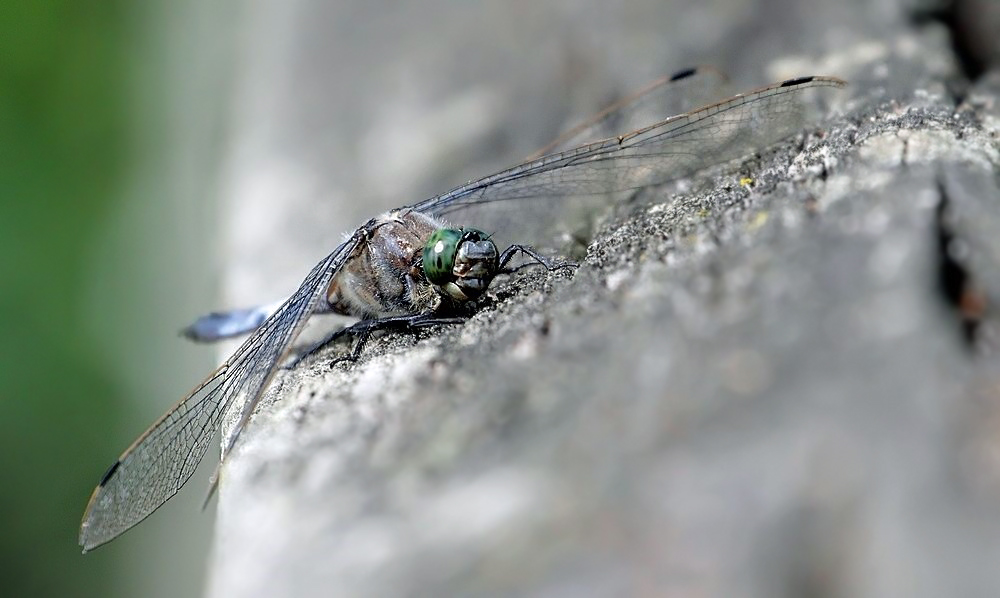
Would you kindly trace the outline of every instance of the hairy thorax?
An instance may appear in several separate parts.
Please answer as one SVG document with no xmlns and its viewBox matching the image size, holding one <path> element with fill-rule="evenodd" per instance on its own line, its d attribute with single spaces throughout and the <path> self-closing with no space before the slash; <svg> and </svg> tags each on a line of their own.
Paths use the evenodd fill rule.
<svg viewBox="0 0 1000 598">
<path fill-rule="evenodd" d="M 427 240 L 435 230 L 446 225 L 432 217 L 406 209 L 390 211 L 375 218 L 368 227 L 367 233 L 345 264 L 344 268 L 330 283 L 327 294 L 329 309 L 336 313 L 364 318 L 379 318 L 408 314 L 431 313 L 440 307 L 442 298 L 427 281 L 420 267 L 418 259 Z"/>
</svg>

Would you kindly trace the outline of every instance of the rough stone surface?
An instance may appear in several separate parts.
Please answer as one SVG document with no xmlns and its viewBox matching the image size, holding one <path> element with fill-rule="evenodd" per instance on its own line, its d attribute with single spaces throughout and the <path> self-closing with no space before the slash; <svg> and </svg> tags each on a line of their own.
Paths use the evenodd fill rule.
<svg viewBox="0 0 1000 598">
<path fill-rule="evenodd" d="M 462 326 L 378 337 L 355 365 L 329 365 L 346 346 L 334 346 L 278 377 L 226 466 L 220 494 L 210 596 L 989 596 L 1000 586 L 1000 372 L 997 362 L 1000 288 L 1000 152 L 996 73 L 966 82 L 941 25 L 906 22 L 903 7 L 816 3 L 825 20 L 804 17 L 789 41 L 812 60 L 776 54 L 763 34 L 739 57 L 749 16 L 783 6 L 719 7 L 703 21 L 733 33 L 720 52 L 724 67 L 770 55 L 769 69 L 840 75 L 853 84 L 834 104 L 833 116 L 759 155 L 662 187 L 648 188 L 602 214 L 579 269 L 572 273 L 523 272 L 493 285 L 493 300 Z M 648 41 L 660 56 L 682 55 L 696 40 L 678 29 L 680 41 Z M 651 8 L 629 43 L 653 39 L 659 13 Z M 263 300 L 283 289 L 254 285 L 236 275 L 230 293 L 258 292 Z M 481 126 L 497 134 L 518 108 L 502 101 L 506 113 Z M 565 6 L 555 16 L 577 15 L 569 31 L 597 25 Z M 254 178 L 234 165 L 230 190 Z M 308 145 L 323 138 L 300 131 Z M 463 171 L 444 164 L 438 174 Z"/>
</svg>

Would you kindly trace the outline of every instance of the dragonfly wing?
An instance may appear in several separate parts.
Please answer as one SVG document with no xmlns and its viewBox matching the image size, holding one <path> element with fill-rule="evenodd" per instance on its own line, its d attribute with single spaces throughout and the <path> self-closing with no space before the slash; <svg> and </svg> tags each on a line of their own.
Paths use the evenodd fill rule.
<svg viewBox="0 0 1000 598">
<path fill-rule="evenodd" d="M 684 177 L 706 167 L 739 158 L 791 135 L 802 127 L 808 108 L 807 91 L 816 88 L 839 88 L 847 84 L 838 78 L 817 76 L 790 80 L 774 84 L 678 115 L 623 135 L 588 144 L 533 160 L 465 185 L 415 205 L 414 209 L 460 224 L 467 224 L 495 234 L 499 243 L 520 242 L 546 247 L 553 238 L 553 227 L 564 222 L 574 223 L 597 206 L 606 205 L 616 193 Z M 550 201 L 573 197 L 573 202 Z"/>
<path fill-rule="evenodd" d="M 324 295 L 330 282 L 360 242 L 357 233 L 317 265 L 305 279 L 297 291 L 286 301 L 242 344 L 231 357 L 188 395 L 167 412 L 130 446 L 109 469 L 93 492 L 82 521 L 79 541 L 86 551 L 108 542 L 144 519 L 175 494 L 189 479 L 202 459 L 230 406 L 238 396 L 247 397 L 240 417 L 227 444 L 231 448 L 272 377 L 289 346 Z"/>
<path fill-rule="evenodd" d="M 680 114 L 724 98 L 723 88 L 727 78 L 721 71 L 711 67 L 703 66 L 682 70 L 654 81 L 637 91 L 608 106 L 590 118 L 569 130 L 530 157 L 529 160 L 614 136 L 624 131 L 634 130 L 672 115 Z"/>
</svg>

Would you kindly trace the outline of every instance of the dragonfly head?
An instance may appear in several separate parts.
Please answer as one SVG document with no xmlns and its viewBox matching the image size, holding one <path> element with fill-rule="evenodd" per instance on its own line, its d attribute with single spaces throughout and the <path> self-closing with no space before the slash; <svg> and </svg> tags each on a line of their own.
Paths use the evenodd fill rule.
<svg viewBox="0 0 1000 598">
<path fill-rule="evenodd" d="M 499 269 L 499 253 L 494 243 L 484 232 L 475 229 L 463 228 L 455 229 L 444 228 L 434 231 L 425 245 L 422 256 L 422 267 L 427 280 L 445 294 L 459 301 L 474 300 L 486 290 Z"/>
</svg>

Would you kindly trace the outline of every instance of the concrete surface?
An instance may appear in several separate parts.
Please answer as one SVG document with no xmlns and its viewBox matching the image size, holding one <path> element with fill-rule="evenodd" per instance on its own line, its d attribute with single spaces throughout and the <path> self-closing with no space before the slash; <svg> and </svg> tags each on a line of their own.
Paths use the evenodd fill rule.
<svg viewBox="0 0 1000 598">
<path fill-rule="evenodd" d="M 669 185 L 645 189 L 603 212 L 576 273 L 525 272 L 492 286 L 493 300 L 463 326 L 376 338 L 355 365 L 329 365 L 346 346 L 334 346 L 278 377 L 226 466 L 220 492 L 210 596 L 989 596 L 1000 586 L 1000 377 L 996 355 L 1000 285 L 1000 152 L 996 73 L 968 81 L 942 23 L 909 19 L 910 5 L 854 3 L 726 3 L 580 7 L 571 3 L 473 5 L 440 1 L 418 10 L 358 3 L 261 5 L 248 26 L 248 40 L 264 40 L 249 58 L 222 195 L 232 216 L 224 250 L 226 302 L 237 306 L 283 294 L 354 224 L 388 206 L 410 203 L 525 156 L 581 114 L 655 73 L 713 61 L 748 87 L 793 75 L 832 74 L 852 81 L 825 118 L 768 151 Z"/>
</svg>

